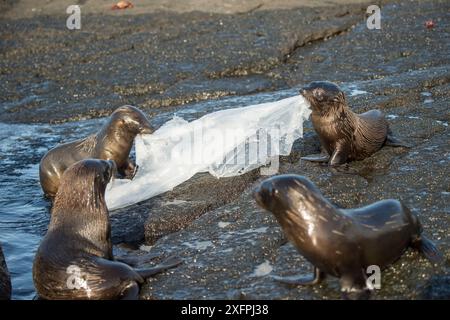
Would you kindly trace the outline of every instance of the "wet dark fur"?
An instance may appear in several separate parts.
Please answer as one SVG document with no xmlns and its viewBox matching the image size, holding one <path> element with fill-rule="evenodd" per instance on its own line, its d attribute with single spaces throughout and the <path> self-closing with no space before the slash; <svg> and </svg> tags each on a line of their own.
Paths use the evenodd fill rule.
<svg viewBox="0 0 450 320">
<path fill-rule="evenodd" d="M 134 140 L 137 134 L 143 133 L 148 134 L 153 132 L 151 125 L 143 113 L 137 108 L 130 106 L 124 106 L 115 110 L 106 123 L 102 127 L 99 132 L 86 138 L 63 144 L 57 146 L 45 154 L 41 161 L 39 170 L 41 186 L 44 192 L 47 196 L 53 197 L 57 192 L 62 174 L 69 166 L 78 161 L 84 159 L 91 158 L 107 160 L 114 160 L 117 166 L 118 173 L 125 177 L 131 178 L 135 170 L 135 166 L 128 157 Z"/>
<path fill-rule="evenodd" d="M 413 247 L 421 251 L 428 258 L 433 261 L 440 261 L 440 256 L 433 244 L 422 235 L 422 228 L 416 216 L 397 200 L 383 200 L 361 208 L 348 210 L 338 209 L 324 197 L 314 184 L 306 178 L 298 175 L 280 175 L 265 180 L 254 190 L 254 196 L 258 204 L 263 208 L 272 212 L 282 227 L 287 237 L 296 247 L 300 253 L 318 269 L 318 273 L 328 274 L 340 278 L 342 290 L 348 292 L 366 290 L 366 268 L 371 265 L 377 265 L 382 269 L 399 258 L 408 247 Z"/>
<path fill-rule="evenodd" d="M 382 112 L 378 110 L 371 110 L 362 114 L 355 114 L 348 106 L 343 92 L 336 84 L 328 82 L 312 82 L 300 91 L 310 104 L 312 111 L 311 117 L 314 128 L 318 135 L 323 149 L 327 152 L 330 157 L 329 162 L 332 166 L 355 160 L 361 160 L 371 155 L 380 149 L 384 145 L 390 134 L 389 126 Z"/>
<path fill-rule="evenodd" d="M 33 278 L 36 290 L 40 298 L 47 299 L 115 299 L 122 298 L 128 288 L 143 282 L 143 278 L 133 269 L 126 264 L 115 261 L 112 252 L 111 231 L 108 211 L 104 199 L 105 189 L 115 169 L 112 161 L 88 159 L 78 162 L 70 167 L 65 171 L 61 180 L 61 184 L 55 198 L 49 228 L 38 249 L 35 258 L 33 268 Z M 88 288 L 70 289 L 66 283 L 70 275 L 67 268 L 72 265 L 79 267 L 83 276 L 87 281 Z"/>
</svg>

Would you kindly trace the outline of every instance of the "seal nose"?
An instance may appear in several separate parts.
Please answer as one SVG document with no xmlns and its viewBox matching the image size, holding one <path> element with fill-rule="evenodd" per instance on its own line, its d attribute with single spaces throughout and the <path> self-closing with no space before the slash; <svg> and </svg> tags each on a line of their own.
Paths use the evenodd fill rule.
<svg viewBox="0 0 450 320">
<path fill-rule="evenodd" d="M 259 206 L 269 211 L 268 206 L 269 204 L 275 189 L 271 181 L 264 181 L 258 186 L 253 190 L 253 197 Z"/>
<path fill-rule="evenodd" d="M 263 206 L 262 200 L 261 189 L 261 185 L 257 185 L 259 186 L 255 187 L 252 193 L 252 195 L 256 202 L 259 206 Z"/>
<path fill-rule="evenodd" d="M 300 94 L 304 96 L 304 97 L 308 97 L 312 95 L 312 94 L 311 90 L 309 86 L 307 86 L 300 89 Z"/>
<path fill-rule="evenodd" d="M 141 126 L 139 132 L 140 130 L 140 134 L 152 134 L 154 131 L 154 129 L 148 124 Z"/>
</svg>

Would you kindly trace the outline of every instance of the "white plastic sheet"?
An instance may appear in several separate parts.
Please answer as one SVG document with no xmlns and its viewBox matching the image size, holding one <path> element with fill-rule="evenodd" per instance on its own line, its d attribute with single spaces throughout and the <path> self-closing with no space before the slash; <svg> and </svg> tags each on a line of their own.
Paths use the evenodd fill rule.
<svg viewBox="0 0 450 320">
<path fill-rule="evenodd" d="M 116 179 L 107 187 L 106 200 L 109 209 L 112 210 L 130 205 L 152 197 L 170 190 L 189 179 L 198 172 L 208 172 L 217 178 L 240 175 L 259 167 L 268 164 L 273 157 L 290 154 L 293 141 L 303 136 L 303 122 L 310 116 L 309 106 L 302 96 L 295 96 L 278 101 L 230 109 L 211 113 L 191 122 L 186 121 L 176 116 L 165 124 L 151 135 L 140 136 L 136 137 L 135 145 L 136 151 L 136 162 L 139 167 L 136 175 L 133 180 L 121 179 Z"/>
</svg>

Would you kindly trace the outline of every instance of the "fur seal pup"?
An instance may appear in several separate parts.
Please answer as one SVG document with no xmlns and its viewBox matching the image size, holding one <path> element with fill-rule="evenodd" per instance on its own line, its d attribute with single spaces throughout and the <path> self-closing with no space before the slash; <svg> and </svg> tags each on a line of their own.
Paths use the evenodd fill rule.
<svg viewBox="0 0 450 320">
<path fill-rule="evenodd" d="M 104 197 L 105 189 L 115 170 L 114 162 L 110 160 L 86 159 L 74 164 L 65 171 L 62 177 L 60 186 L 55 198 L 49 228 L 37 251 L 33 266 L 33 279 L 38 296 L 44 299 L 137 299 L 139 295 L 139 284 L 143 283 L 145 278 L 178 265 L 181 261 L 176 258 L 170 258 L 155 267 L 147 269 L 133 269 L 127 264 L 114 260 L 112 249 L 109 214 Z"/>
<path fill-rule="evenodd" d="M 337 208 L 325 198 L 314 184 L 306 178 L 298 175 L 280 175 L 265 180 L 255 189 L 253 195 L 259 206 L 273 213 L 287 237 L 296 247 L 299 252 L 314 266 L 314 275 L 310 277 L 275 277 L 276 280 L 293 284 L 305 285 L 318 283 L 328 274 L 340 278 L 341 290 L 345 293 L 355 292 L 363 295 L 368 288 L 366 272 L 368 266 L 375 265 L 382 269 L 397 260 L 409 246 L 418 250 L 432 262 L 439 262 L 442 258 L 433 243 L 422 234 L 422 228 L 418 218 L 414 215 L 400 202 L 392 199 L 379 201 L 367 206 L 355 209 L 345 210 Z"/>
<path fill-rule="evenodd" d="M 1 245 L 0 246 L 0 300 L 10 300 L 11 296 L 11 282 L 9 273 L 3 253 Z"/>
<path fill-rule="evenodd" d="M 348 107 L 344 93 L 336 84 L 329 82 L 320 81 L 313 82 L 299 91 L 311 105 L 312 112 L 311 117 L 313 126 L 318 135 L 323 150 L 323 154 L 319 156 L 311 155 L 313 156 L 302 157 L 303 160 L 322 162 L 327 162 L 332 166 L 340 165 L 350 161 L 361 160 L 371 155 L 383 147 L 383 145 L 409 147 L 408 145 L 393 136 L 389 128 L 389 125 L 382 112 L 378 110 L 371 110 L 362 114 L 356 114 Z"/>
<path fill-rule="evenodd" d="M 40 181 L 43 190 L 46 196 L 54 197 L 57 191 L 62 174 L 69 166 L 78 161 L 84 159 L 91 158 L 115 161 L 119 174 L 127 178 L 132 178 L 135 172 L 135 166 L 128 157 L 134 140 L 137 134 L 150 134 L 154 131 L 147 118 L 138 108 L 131 106 L 122 106 L 115 110 L 109 118 L 107 122 L 103 125 L 99 132 L 86 138 L 59 145 L 47 152 L 41 160 L 39 169 Z"/>
</svg>

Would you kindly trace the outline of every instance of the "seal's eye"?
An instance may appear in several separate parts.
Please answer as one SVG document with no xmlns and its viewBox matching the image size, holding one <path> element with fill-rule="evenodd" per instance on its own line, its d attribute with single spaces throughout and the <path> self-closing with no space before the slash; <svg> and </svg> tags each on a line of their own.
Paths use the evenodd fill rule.
<svg viewBox="0 0 450 320">
<path fill-rule="evenodd" d="M 333 97 L 333 101 L 336 102 L 338 102 L 345 101 L 345 97 L 343 93 L 341 92 L 340 92 L 335 96 Z"/>
<path fill-rule="evenodd" d="M 321 89 L 319 88 L 314 90 L 314 97 L 315 97 L 317 101 L 322 102 L 324 99 L 324 91 Z"/>
</svg>

